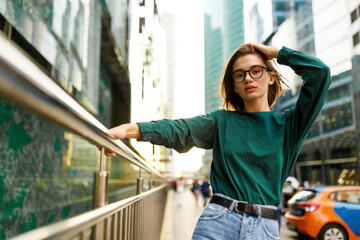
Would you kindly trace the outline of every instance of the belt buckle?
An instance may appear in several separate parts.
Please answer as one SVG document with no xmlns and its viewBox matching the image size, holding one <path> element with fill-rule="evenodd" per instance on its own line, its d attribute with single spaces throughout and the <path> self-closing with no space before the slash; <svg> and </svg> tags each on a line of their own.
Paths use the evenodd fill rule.
<svg viewBox="0 0 360 240">
<path fill-rule="evenodd" d="M 239 213 L 243 213 L 245 211 L 240 211 L 237 207 L 238 203 L 242 203 L 247 204 L 247 202 L 243 201 L 236 201 L 234 208 L 235 211 Z"/>
</svg>

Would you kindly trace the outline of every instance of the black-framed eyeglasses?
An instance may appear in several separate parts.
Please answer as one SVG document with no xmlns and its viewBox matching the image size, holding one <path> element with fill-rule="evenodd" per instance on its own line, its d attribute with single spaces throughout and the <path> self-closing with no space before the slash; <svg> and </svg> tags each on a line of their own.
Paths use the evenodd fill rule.
<svg viewBox="0 0 360 240">
<path fill-rule="evenodd" d="M 250 76 L 254 79 L 256 79 L 260 78 L 263 74 L 263 69 L 268 70 L 266 71 L 271 72 L 271 70 L 263 66 L 258 65 L 251 67 L 249 70 L 245 71 L 241 70 L 237 70 L 233 72 L 232 76 L 235 82 L 240 83 L 244 81 L 246 77 L 246 73 L 248 72 Z"/>
</svg>

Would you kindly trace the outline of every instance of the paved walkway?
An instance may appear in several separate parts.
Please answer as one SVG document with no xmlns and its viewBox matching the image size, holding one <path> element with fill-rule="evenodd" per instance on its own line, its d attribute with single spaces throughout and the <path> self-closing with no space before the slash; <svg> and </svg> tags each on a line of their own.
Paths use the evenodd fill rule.
<svg viewBox="0 0 360 240">
<path fill-rule="evenodd" d="M 178 206 L 176 193 L 172 189 L 168 193 L 167 200 L 165 208 L 165 213 L 162 231 L 161 236 L 161 240 L 190 240 L 198 219 L 203 211 L 203 199 L 200 197 L 197 205 L 193 193 L 187 188 L 183 194 L 182 204 Z"/>
</svg>

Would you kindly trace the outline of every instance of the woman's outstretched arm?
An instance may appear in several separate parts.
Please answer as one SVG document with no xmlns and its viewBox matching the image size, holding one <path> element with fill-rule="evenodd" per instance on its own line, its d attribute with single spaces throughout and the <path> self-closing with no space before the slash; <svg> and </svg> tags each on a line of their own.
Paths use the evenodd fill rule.
<svg viewBox="0 0 360 240">
<path fill-rule="evenodd" d="M 110 129 L 107 133 L 111 138 L 115 139 L 134 138 L 139 141 L 143 141 L 158 145 L 164 146 L 168 148 L 172 148 L 179 152 L 188 152 L 193 146 L 205 149 L 210 149 L 213 144 L 214 135 L 216 127 L 216 114 L 219 110 L 209 114 L 197 116 L 192 118 L 171 120 L 169 119 L 164 119 L 156 121 L 146 122 L 142 122 L 134 124 L 124 124 Z M 111 156 L 116 155 L 110 151 L 105 151 L 106 155 Z"/>
</svg>

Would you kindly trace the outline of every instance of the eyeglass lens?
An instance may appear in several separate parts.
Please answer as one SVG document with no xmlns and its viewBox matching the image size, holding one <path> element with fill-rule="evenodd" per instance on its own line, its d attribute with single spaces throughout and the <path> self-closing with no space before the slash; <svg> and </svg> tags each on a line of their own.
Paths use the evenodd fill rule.
<svg viewBox="0 0 360 240">
<path fill-rule="evenodd" d="M 245 80 L 246 75 L 247 71 L 251 77 L 255 79 L 257 79 L 261 77 L 263 73 L 263 68 L 259 66 L 255 66 L 250 69 L 251 70 L 243 71 L 239 71 L 235 72 L 233 76 L 235 81 L 239 82 L 240 80 L 241 82 Z"/>
</svg>

